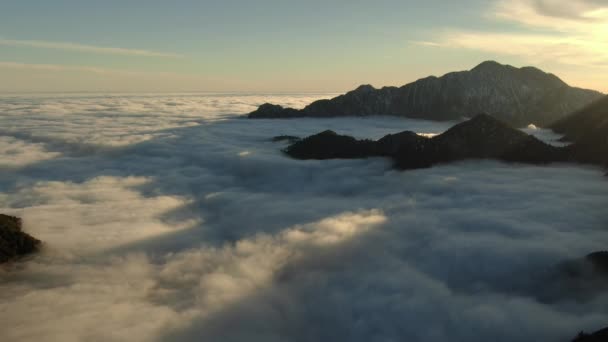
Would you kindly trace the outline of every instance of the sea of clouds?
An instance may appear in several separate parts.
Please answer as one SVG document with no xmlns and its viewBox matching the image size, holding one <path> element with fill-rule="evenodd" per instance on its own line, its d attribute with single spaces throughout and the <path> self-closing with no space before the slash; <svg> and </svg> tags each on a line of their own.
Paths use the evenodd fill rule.
<svg viewBox="0 0 608 342">
<path fill-rule="evenodd" d="M 563 289 L 555 275 L 558 263 L 604 249 L 608 240 L 608 181 L 599 169 L 569 165 L 539 167 L 486 161 L 472 161 L 413 171 L 394 171 L 387 159 L 308 161 L 291 160 L 279 151 L 286 145 L 269 140 L 281 134 L 304 136 L 328 129 L 362 138 L 377 138 L 406 129 L 430 135 L 440 133 L 454 124 L 381 117 L 336 119 L 248 120 L 240 117 L 265 101 L 298 107 L 332 94 L 282 95 L 213 94 L 149 94 L 145 95 L 49 94 L 0 97 L 0 213 L 22 216 L 26 231 L 44 241 L 42 253 L 0 268 L 0 341 L 435 341 L 567 341 L 579 331 L 601 329 L 608 321 L 608 295 L 598 292 L 583 296 Z M 558 137 L 531 126 L 527 131 L 551 142 Z"/>
</svg>

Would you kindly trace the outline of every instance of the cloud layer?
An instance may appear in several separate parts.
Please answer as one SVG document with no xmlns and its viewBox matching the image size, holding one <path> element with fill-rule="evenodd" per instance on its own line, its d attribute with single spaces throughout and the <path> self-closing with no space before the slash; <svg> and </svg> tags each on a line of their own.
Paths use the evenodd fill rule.
<svg viewBox="0 0 608 342">
<path fill-rule="evenodd" d="M 277 134 L 306 135 L 327 129 L 360 137 L 374 138 L 407 129 L 432 135 L 444 131 L 452 124 L 390 118 L 344 119 L 248 120 L 235 117 L 266 101 L 300 107 L 316 96 L 200 95 L 52 96 L 1 98 L 0 103 L 0 152 L 4 160 L 12 153 L 14 162 L 0 167 L 0 211 L 24 217 L 26 231 L 45 241 L 45 251 L 24 262 L 0 269 L 0 311 L 8 313 L 0 323 L 0 340 L 96 341 L 336 341 L 554 341 L 567 340 L 579 331 L 600 328 L 608 318 L 608 296 L 601 294 L 581 300 L 549 283 L 557 263 L 606 247 L 608 215 L 605 210 L 608 184 L 599 169 L 562 165 L 539 167 L 478 161 L 407 172 L 393 171 L 386 159 L 311 161 L 290 160 L 280 153 L 281 144 L 268 140 Z M 529 131 L 550 140 L 556 137 L 531 127 Z M 544 294 L 551 289 L 555 295 L 548 300 Z"/>
</svg>

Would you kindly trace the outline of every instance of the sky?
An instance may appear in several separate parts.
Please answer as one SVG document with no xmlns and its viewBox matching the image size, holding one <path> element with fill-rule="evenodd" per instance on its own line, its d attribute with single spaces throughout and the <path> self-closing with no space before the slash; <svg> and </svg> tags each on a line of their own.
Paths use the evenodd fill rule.
<svg viewBox="0 0 608 342">
<path fill-rule="evenodd" d="M 234 0 L 212 1 L 177 0 L 173 1 L 3 0 L 0 4 L 0 79 L 0 92 L 176 92 L 199 91 L 226 92 L 343 92 L 364 83 L 376 86 L 401 85 L 429 75 L 440 75 L 450 71 L 471 69 L 485 59 L 518 66 L 533 65 L 559 76 L 571 85 L 608 92 L 608 0 L 483 0 L 441 1 L 384 0 L 372 1 L 346 0 L 324 1 Z"/>
</svg>

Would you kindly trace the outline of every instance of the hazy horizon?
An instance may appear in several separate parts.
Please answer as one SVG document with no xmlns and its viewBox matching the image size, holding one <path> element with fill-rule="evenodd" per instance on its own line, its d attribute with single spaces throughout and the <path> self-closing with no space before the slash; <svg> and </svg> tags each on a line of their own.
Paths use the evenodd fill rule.
<svg viewBox="0 0 608 342">
<path fill-rule="evenodd" d="M 0 92 L 152 92 L 345 92 L 361 84 L 371 84 L 377 87 L 402 85 L 430 75 L 438 76 L 453 71 L 468 70 L 486 59 L 516 66 L 534 66 L 555 74 L 571 85 L 607 92 L 608 76 L 608 4 L 595 0 L 578 0 L 567 2 L 552 0 L 467 0 L 456 3 L 433 0 L 424 2 L 386 0 L 374 3 L 345 1 L 327 3 L 316 1 L 303 3 L 266 0 L 253 3 L 244 1 L 204 2 L 185 0 L 168 3 L 159 1 L 147 2 L 145 6 L 134 2 L 107 1 L 97 4 L 62 0 L 46 3 L 31 1 L 10 1 L 0 4 L 0 77 L 11 81 L 0 84 Z"/>
</svg>

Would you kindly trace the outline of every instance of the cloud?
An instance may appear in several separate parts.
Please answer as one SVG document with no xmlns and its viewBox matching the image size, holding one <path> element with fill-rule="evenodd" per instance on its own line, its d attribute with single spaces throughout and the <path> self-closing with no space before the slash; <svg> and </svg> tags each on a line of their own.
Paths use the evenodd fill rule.
<svg viewBox="0 0 608 342">
<path fill-rule="evenodd" d="M 26 231 L 45 240 L 45 250 L 24 262 L 0 267 L 0 312 L 10 312 L 0 323 L 0 340 L 101 341 L 333 341 L 338 340 L 361 341 L 555 341 L 571 339 L 578 331 L 599 329 L 608 319 L 608 295 L 597 294 L 578 300 L 556 284 L 554 267 L 559 263 L 606 247 L 608 183 L 599 169 L 565 165 L 539 167 L 484 161 L 474 161 L 406 172 L 394 171 L 387 159 L 307 161 L 289 160 L 279 150 L 285 145 L 268 140 L 278 134 L 305 136 L 325 129 L 372 139 L 406 129 L 436 135 L 452 124 L 384 117 L 339 119 L 247 120 L 237 116 L 266 101 L 299 107 L 313 99 L 330 96 L 158 94 L 146 95 L 16 95 L 0 99 L 0 161 L 17 145 L 26 161 L 0 171 L 0 211 L 24 217 Z M 537 128 L 533 133 L 553 140 L 555 136 Z"/>
<path fill-rule="evenodd" d="M 565 65 L 593 68 L 604 68 L 608 67 L 608 15 L 608 4 L 602 1 L 583 1 L 522 0 L 497 1 L 485 15 L 489 20 L 507 22 L 523 26 L 527 32 L 519 30 L 495 32 L 482 31 L 470 31 L 455 29 L 443 31 L 433 43 L 443 47 L 478 50 L 494 54 L 518 56 L 532 63 L 559 63 Z"/>
<path fill-rule="evenodd" d="M 608 18 L 608 4 L 604 1 L 582 0 L 576 0 L 567 2 L 556 0 L 517 0 L 511 1 L 499 0 L 492 11 L 487 15 L 519 23 L 532 27 L 551 29 L 562 32 L 569 32 L 572 30 L 588 32 L 589 28 L 595 31 L 599 29 L 605 31 L 606 27 L 606 23 L 605 19 Z"/>
<path fill-rule="evenodd" d="M 55 250 L 87 254 L 151 237 L 185 229 L 197 223 L 195 220 L 186 220 L 178 224 L 170 225 L 164 224 L 157 218 L 164 213 L 188 204 L 187 199 L 174 196 L 143 197 L 133 189 L 150 181 L 142 177 L 129 177 L 119 178 L 108 176 L 100 176 L 79 184 L 68 182 L 42 182 L 30 187 L 21 189 L 9 196 L 2 194 L 0 200 L 6 207 L 23 207 L 27 202 L 27 207 L 20 210 L 20 215 L 29 217 L 27 224 L 32 226 L 31 233 L 46 241 L 57 241 L 51 247 Z M 73 209 L 59 216 L 55 213 L 57 206 L 68 207 Z M 71 222 L 70 227 L 66 226 L 64 222 Z M 86 245 L 85 248 L 69 249 Z M 91 230 L 97 233 L 91 236 Z M 82 241 L 89 241 L 85 245 Z"/>
<path fill-rule="evenodd" d="M 27 142 L 7 136 L 0 136 L 0 155 L 2 155 L 2 159 L 0 161 L 0 169 L 7 168 L 22 167 L 26 165 L 44 160 L 52 159 L 60 155 L 60 153 L 47 151 L 44 144 Z"/>
<path fill-rule="evenodd" d="M 608 42 L 592 41 L 584 37 L 568 37 L 549 35 L 501 33 L 488 33 L 460 31 L 443 35 L 440 42 L 438 42 L 439 46 L 454 48 L 460 48 L 478 50 L 494 54 L 509 55 L 522 57 L 533 63 L 540 63 L 555 62 L 570 65 L 598 68 L 608 68 Z"/>
<path fill-rule="evenodd" d="M 236 114 L 244 114 L 252 111 L 265 102 L 278 102 L 290 107 L 300 108 L 317 99 L 333 97 L 333 94 L 316 95 L 312 94 L 298 95 L 238 95 L 222 97 L 202 96 L 197 93 L 162 96 L 155 94 L 142 94 L 127 97 L 114 94 L 99 93 L 94 96 L 87 94 L 63 94 L 39 95 L 34 103 L 25 95 L 18 95 L 0 100 L 0 134 L 18 139 L 24 144 L 28 142 L 38 143 L 40 149 L 48 147 L 72 154 L 84 154 L 134 144 L 162 136 L 167 137 L 171 136 L 171 128 L 186 127 L 200 124 L 201 121 L 210 122 L 231 118 Z M 15 147 L 7 142 L 6 149 Z"/>
<path fill-rule="evenodd" d="M 44 64 L 34 63 L 25 63 L 5 61 L 0 61 L 0 68 L 15 69 L 37 70 L 42 71 L 69 71 L 86 72 L 98 74 L 115 74 L 127 76 L 143 76 L 147 75 L 168 76 L 186 76 L 184 75 L 168 72 L 150 72 L 126 70 L 122 69 L 105 68 L 93 66 L 81 65 Z"/>
<path fill-rule="evenodd" d="M 134 72 L 125 71 L 114 69 L 101 68 L 92 66 L 69 65 L 47 64 L 23 63 L 16 62 L 0 61 L 0 68 L 21 69 L 45 70 L 48 71 L 73 71 L 88 72 L 100 74 L 109 73 L 136 73 Z"/>
<path fill-rule="evenodd" d="M 428 41 L 410 41 L 410 43 L 422 46 L 439 47 L 441 46 L 441 44 L 436 42 Z"/>
<path fill-rule="evenodd" d="M 182 58 L 183 56 L 178 54 L 159 52 L 137 49 L 133 49 L 109 47 L 104 47 L 65 42 L 57 42 L 34 40 L 24 40 L 0 39 L 0 45 L 18 47 L 27 47 L 47 49 L 52 49 L 83 52 L 99 54 L 107 54 L 131 56 L 153 57 L 172 58 Z"/>
</svg>

